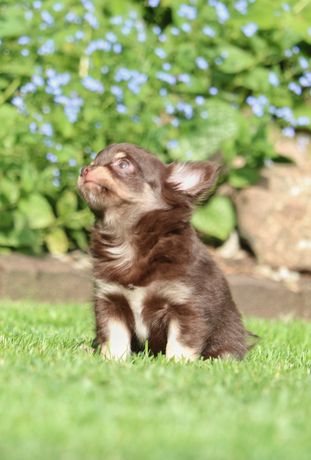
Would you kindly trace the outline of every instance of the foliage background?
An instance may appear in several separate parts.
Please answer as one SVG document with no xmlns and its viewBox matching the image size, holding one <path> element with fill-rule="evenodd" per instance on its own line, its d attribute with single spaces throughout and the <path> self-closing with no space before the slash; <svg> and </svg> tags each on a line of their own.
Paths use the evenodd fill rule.
<svg viewBox="0 0 311 460">
<path fill-rule="evenodd" d="M 257 180 L 261 166 L 283 159 L 276 155 L 268 140 L 270 125 L 277 125 L 285 136 L 294 137 L 296 130 L 310 130 L 310 89 L 311 9 L 309 1 L 251 0 L 224 1 L 210 0 L 150 0 L 146 1 L 130 0 L 115 1 L 89 0 L 2 1 L 0 7 L 0 57 L 1 61 L 0 96 L 0 248 L 4 250 L 15 249 L 35 253 L 47 251 L 57 253 L 87 246 L 87 231 L 93 218 L 74 191 L 79 166 L 89 162 L 96 152 L 109 143 L 126 141 L 139 144 L 158 154 L 163 161 L 208 159 L 218 152 L 226 166 L 222 180 L 237 188 L 245 187 Z M 194 223 L 207 237 L 225 240 L 235 225 L 234 209 L 229 197 L 217 194 L 195 214 Z"/>
</svg>

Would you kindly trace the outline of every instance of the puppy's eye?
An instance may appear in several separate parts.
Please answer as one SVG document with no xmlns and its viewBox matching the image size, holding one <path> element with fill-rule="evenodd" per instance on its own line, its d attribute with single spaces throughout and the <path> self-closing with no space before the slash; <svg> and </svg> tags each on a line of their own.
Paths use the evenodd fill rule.
<svg viewBox="0 0 311 460">
<path fill-rule="evenodd" d="M 122 169 L 126 169 L 130 166 L 130 162 L 126 159 L 121 159 L 116 163 L 118 167 L 118 168 Z"/>
</svg>

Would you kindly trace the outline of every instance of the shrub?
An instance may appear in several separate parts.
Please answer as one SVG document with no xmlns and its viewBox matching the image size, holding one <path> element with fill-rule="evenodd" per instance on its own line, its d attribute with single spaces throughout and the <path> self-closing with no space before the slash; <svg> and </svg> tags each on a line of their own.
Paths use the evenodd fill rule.
<svg viewBox="0 0 311 460">
<path fill-rule="evenodd" d="M 176 0 L 123 1 L 77 0 L 38 0 L 31 2 L 1 2 L 0 50 L 2 66 L 0 112 L 1 177 L 0 182 L 0 247 L 39 253 L 43 251 L 62 252 L 78 247 L 84 249 L 87 244 L 86 232 L 91 222 L 91 215 L 74 192 L 78 168 L 108 143 L 125 141 L 138 143 L 156 153 L 165 161 L 208 159 L 219 151 L 226 166 L 223 179 L 236 188 L 244 187 L 257 180 L 260 169 L 265 162 L 278 159 L 268 140 L 267 132 L 270 122 L 277 123 L 287 136 L 293 136 L 296 129 L 310 129 L 310 105 L 306 105 L 311 79 L 308 54 L 311 45 L 310 12 L 306 2 L 259 0 L 242 0 L 222 2 L 215 0 L 180 1 Z M 207 236 L 225 240 L 235 225 L 234 211 L 229 198 L 217 195 L 196 214 L 194 222 Z"/>
</svg>

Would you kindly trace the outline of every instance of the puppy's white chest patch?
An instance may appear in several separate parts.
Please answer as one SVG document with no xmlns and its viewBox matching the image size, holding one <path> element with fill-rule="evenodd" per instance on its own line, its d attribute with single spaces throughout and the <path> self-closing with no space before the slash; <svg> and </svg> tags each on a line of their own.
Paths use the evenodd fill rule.
<svg viewBox="0 0 311 460">
<path fill-rule="evenodd" d="M 139 340 L 144 341 L 148 338 L 148 331 L 146 326 L 143 321 L 142 316 L 142 312 L 144 299 L 146 295 L 147 288 L 143 287 L 134 287 L 131 289 L 126 289 L 126 295 L 125 295 L 127 299 L 134 316 L 135 322 L 135 331 L 137 336 Z"/>
<path fill-rule="evenodd" d="M 127 288 L 117 283 L 105 283 L 103 280 L 95 280 L 96 292 L 98 296 L 103 298 L 108 297 L 112 294 L 118 294 L 123 295 L 126 299 L 132 311 L 134 317 L 135 323 L 135 332 L 139 340 L 143 342 L 147 339 L 148 335 L 148 331 L 147 327 L 143 321 L 142 316 L 142 311 L 144 302 L 147 292 L 147 287 L 137 287 Z"/>
</svg>

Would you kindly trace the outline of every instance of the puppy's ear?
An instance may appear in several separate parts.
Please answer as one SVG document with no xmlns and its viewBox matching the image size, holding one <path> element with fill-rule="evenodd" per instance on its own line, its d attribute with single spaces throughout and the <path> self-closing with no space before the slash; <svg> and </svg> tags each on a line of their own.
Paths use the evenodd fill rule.
<svg viewBox="0 0 311 460">
<path fill-rule="evenodd" d="M 199 162 L 173 163 L 167 166 L 167 173 L 168 173 L 166 181 L 168 186 L 189 196 L 195 199 L 203 199 L 208 195 L 216 181 L 220 168 L 220 166 L 210 162 L 204 161 Z"/>
</svg>

